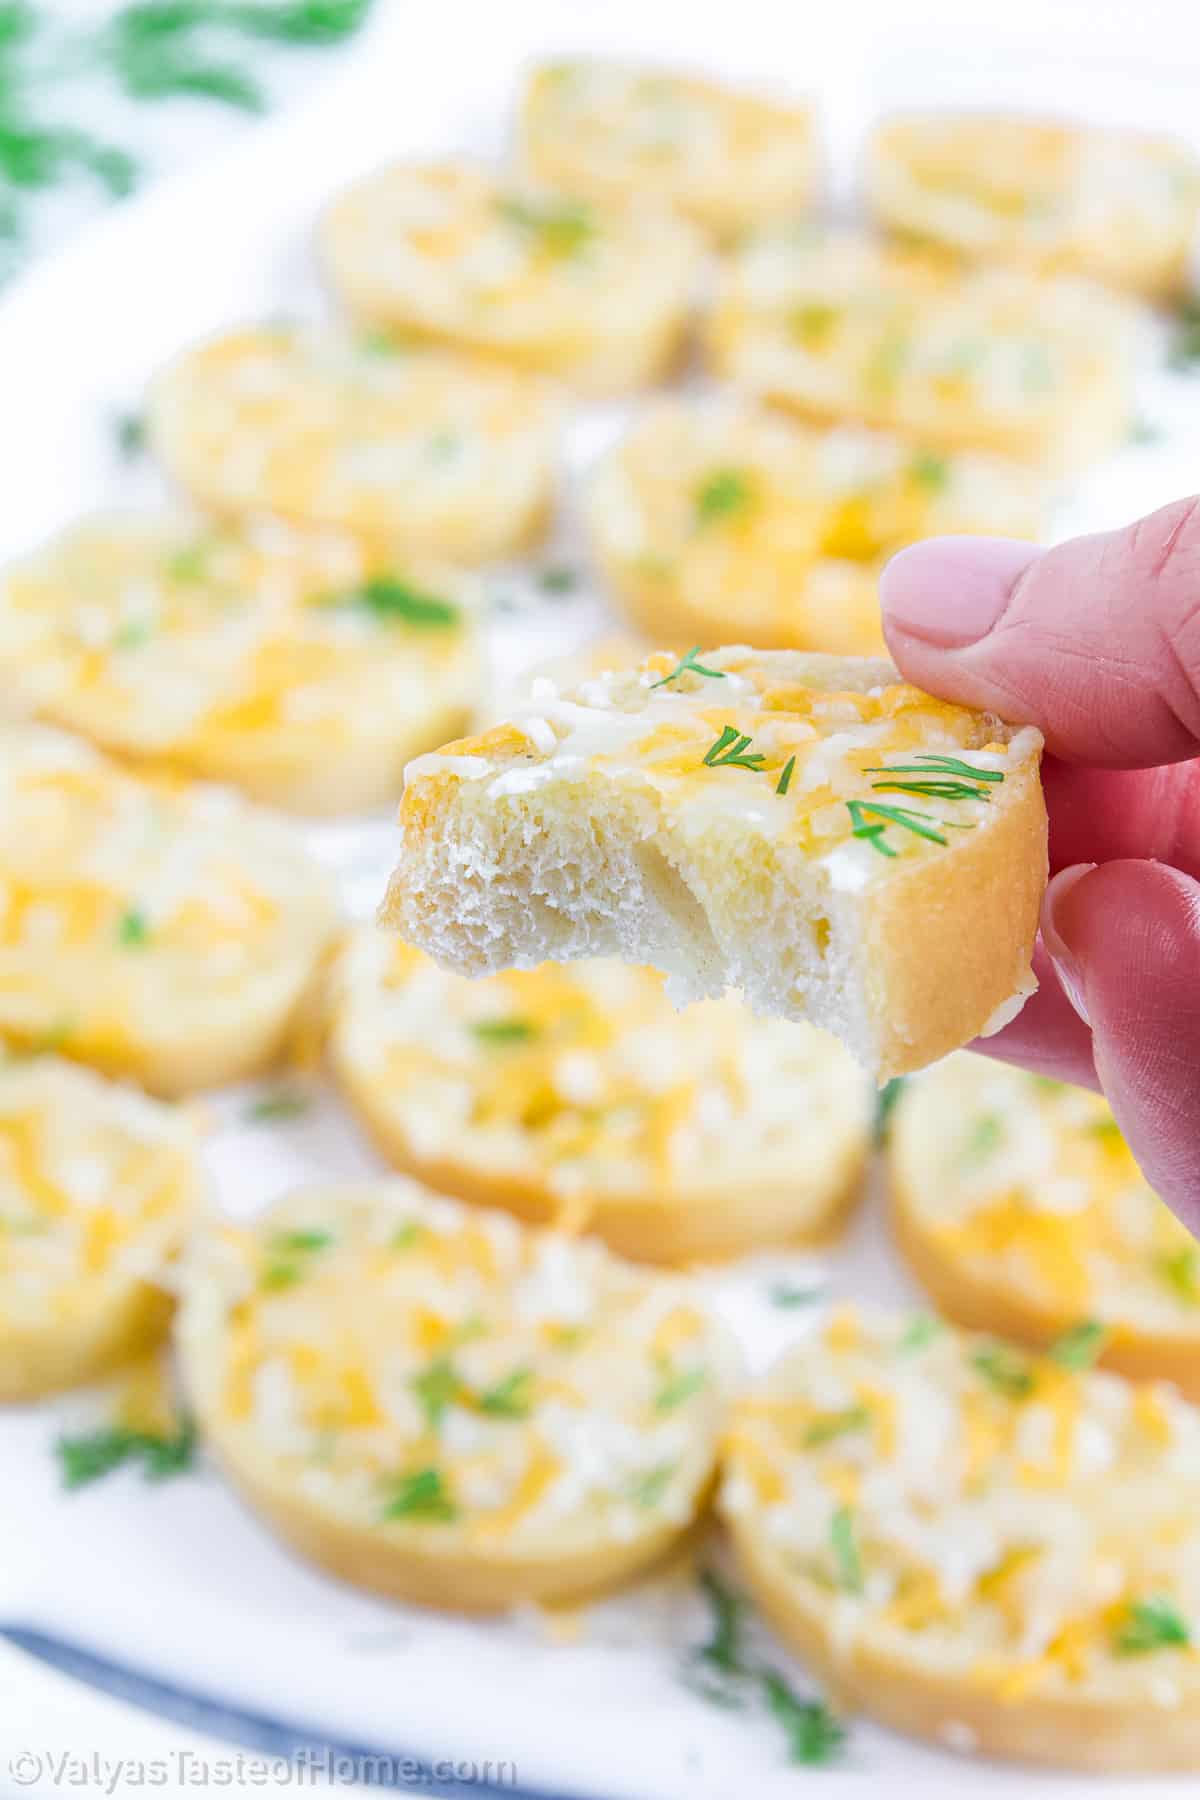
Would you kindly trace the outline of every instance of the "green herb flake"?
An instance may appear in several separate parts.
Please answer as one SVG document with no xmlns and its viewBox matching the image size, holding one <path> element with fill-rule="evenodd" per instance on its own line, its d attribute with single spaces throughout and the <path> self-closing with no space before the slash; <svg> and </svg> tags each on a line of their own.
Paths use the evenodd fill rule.
<svg viewBox="0 0 1200 1800">
<path fill-rule="evenodd" d="M 116 630 L 111 641 L 114 649 L 124 651 L 140 648 L 154 636 L 154 628 L 150 621 L 144 619 L 127 621 Z"/>
<path fill-rule="evenodd" d="M 861 1404 L 838 1411 L 824 1414 L 811 1421 L 803 1432 L 803 1446 L 807 1449 L 820 1448 L 846 1435 L 855 1433 L 869 1426 L 871 1416 L 868 1408 Z"/>
<path fill-rule="evenodd" d="M 266 1245 L 268 1258 L 260 1274 L 259 1285 L 264 1291 L 281 1291 L 293 1287 L 306 1277 L 313 1257 L 333 1243 L 332 1233 L 316 1228 L 297 1228 L 272 1234 Z"/>
<path fill-rule="evenodd" d="M 1155 1262 L 1156 1271 L 1165 1284 L 1170 1287 L 1181 1301 L 1188 1306 L 1200 1306 L 1200 1252 L 1195 1245 L 1188 1244 L 1177 1250 L 1160 1255 Z"/>
<path fill-rule="evenodd" d="M 429 1428 L 435 1432 L 439 1432 L 445 1411 L 464 1394 L 463 1383 L 451 1360 L 443 1355 L 433 1359 L 424 1370 L 411 1379 L 410 1385 L 420 1405 Z"/>
<path fill-rule="evenodd" d="M 1175 329 L 1168 359 L 1168 367 L 1177 372 L 1192 372 L 1200 363 L 1200 295 L 1190 295 L 1183 300 L 1177 309 Z"/>
<path fill-rule="evenodd" d="M 855 1535 L 853 1516 L 849 1507 L 840 1506 L 833 1515 L 830 1526 L 830 1544 L 839 1587 L 850 1594 L 861 1594 L 863 1587 L 863 1574 L 861 1557 Z"/>
<path fill-rule="evenodd" d="M 461 610 L 450 601 L 420 591 L 393 577 L 377 577 L 350 592 L 324 599 L 320 604 L 360 609 L 385 626 L 402 625 L 418 630 L 445 630 L 458 628 L 461 622 Z"/>
<path fill-rule="evenodd" d="M 665 676 L 649 685 L 651 691 L 670 683 L 686 673 L 693 673 L 704 678 L 715 679 L 726 679 L 726 672 L 713 669 L 699 662 L 700 645 L 691 648 L 673 669 Z"/>
<path fill-rule="evenodd" d="M 471 1032 L 481 1043 L 491 1046 L 502 1046 L 530 1042 L 539 1035 L 537 1026 L 530 1020 L 517 1016 L 478 1019 L 471 1024 Z"/>
<path fill-rule="evenodd" d="M 1067 1330 L 1050 1346 L 1048 1355 L 1065 1369 L 1082 1372 L 1093 1367 L 1103 1352 L 1108 1339 L 1108 1329 L 1100 1322 L 1093 1320 L 1084 1320 Z"/>
<path fill-rule="evenodd" d="M 758 770 L 765 761 L 764 754 L 759 752 L 746 754 L 752 741 L 749 736 L 740 733 L 733 727 L 726 725 L 702 758 L 703 765 L 710 767 L 735 766 Z"/>
<path fill-rule="evenodd" d="M 825 1704 L 817 1700 L 799 1697 L 777 1670 L 764 1669 L 760 1675 L 763 1697 L 769 1713 L 784 1731 L 789 1762 L 806 1766 L 821 1766 L 829 1763 L 843 1747 L 846 1736 L 845 1730 Z"/>
<path fill-rule="evenodd" d="M 251 1123 L 277 1123 L 300 1117 L 309 1111 L 311 1103 L 308 1097 L 293 1090 L 282 1088 L 273 1093 L 260 1097 L 245 1108 L 244 1119 Z"/>
<path fill-rule="evenodd" d="M 1137 446 L 1153 445 L 1162 442 L 1164 434 L 1160 427 L 1143 417 L 1137 417 L 1133 422 L 1129 431 L 1129 442 Z"/>
<path fill-rule="evenodd" d="M 142 455 L 146 448 L 146 424 L 142 415 L 135 413 L 122 413 L 115 418 L 113 428 L 116 444 L 122 458 L 131 461 Z"/>
<path fill-rule="evenodd" d="M 1126 1614 L 1114 1632 L 1113 1645 L 1116 1654 L 1123 1656 L 1146 1654 L 1169 1648 L 1188 1648 L 1192 1642 L 1191 1631 L 1185 1619 L 1169 1600 L 1159 1595 L 1142 1600 L 1130 1602 Z"/>
<path fill-rule="evenodd" d="M 896 791 L 930 798 L 990 802 L 988 784 L 1004 782 L 1005 777 L 1002 771 L 977 768 L 961 759 L 930 753 L 911 763 L 868 768 L 864 773 L 884 775 L 888 779 L 871 783 L 873 791 Z"/>
<path fill-rule="evenodd" d="M 944 1328 L 940 1321 L 931 1315 L 925 1314 L 917 1314 L 911 1319 L 898 1340 L 896 1348 L 900 1354 L 916 1354 L 924 1350 L 942 1334 Z"/>
<path fill-rule="evenodd" d="M 818 1303 L 824 1298 L 827 1291 L 825 1285 L 816 1285 L 807 1288 L 785 1282 L 779 1282 L 772 1285 L 768 1292 L 768 1297 L 772 1305 L 782 1310 L 795 1310 Z"/>
<path fill-rule="evenodd" d="M 994 1114 L 982 1114 L 972 1120 L 959 1154 L 959 1163 L 965 1167 L 974 1167 L 986 1162 L 1002 1144 L 1005 1134 L 1003 1122 L 999 1116 Z"/>
<path fill-rule="evenodd" d="M 447 1489 L 441 1471 L 435 1467 L 428 1467 L 396 1479 L 382 1514 L 383 1521 L 406 1519 L 435 1523 L 451 1523 L 458 1518 L 458 1509 Z"/>
<path fill-rule="evenodd" d="M 878 1093 L 876 1103 L 876 1114 L 874 1131 L 876 1145 L 882 1145 L 888 1140 L 893 1113 L 903 1094 L 907 1078 L 899 1075 L 889 1080 Z"/>
<path fill-rule="evenodd" d="M 707 1386 L 709 1379 L 708 1371 L 701 1367 L 680 1371 L 673 1370 L 668 1367 L 654 1397 L 653 1404 L 654 1411 L 660 1415 L 672 1412 Z"/>
<path fill-rule="evenodd" d="M 514 1370 L 499 1382 L 479 1395 L 478 1404 L 480 1411 L 490 1416 L 509 1419 L 523 1419 L 529 1417 L 533 1402 L 531 1390 L 534 1378 L 534 1371 L 528 1367 L 522 1367 Z"/>
<path fill-rule="evenodd" d="M 638 1475 L 629 1483 L 628 1498 L 641 1510 L 651 1510 L 660 1504 L 679 1464 L 675 1462 L 664 1462 Z"/>
<path fill-rule="evenodd" d="M 333 1236 L 328 1230 L 303 1228 L 276 1233 L 270 1241 L 273 1249 L 284 1254 L 297 1253 L 308 1254 L 317 1252 L 327 1248 L 333 1243 Z"/>
<path fill-rule="evenodd" d="M 1032 1370 L 1018 1353 L 1005 1346 L 998 1344 L 977 1348 L 971 1356 L 972 1367 L 994 1391 L 1006 1399 L 1016 1402 L 1024 1401 L 1032 1395 L 1036 1385 Z"/>
<path fill-rule="evenodd" d="M 139 1463 L 144 1480 L 154 1482 L 163 1481 L 190 1469 L 194 1464 L 196 1449 L 195 1425 L 189 1419 L 173 1434 L 165 1435 L 108 1427 L 86 1435 L 59 1438 L 55 1445 L 64 1487 L 70 1492 L 87 1486 L 123 1466 Z"/>
<path fill-rule="evenodd" d="M 917 485 L 930 493 L 942 492 L 949 481 L 950 467 L 947 458 L 928 452 L 920 452 L 909 462 L 908 471 L 910 479 Z"/>
<path fill-rule="evenodd" d="M 208 571 L 209 546 L 202 543 L 194 543 L 183 547 L 170 556 L 166 565 L 166 572 L 172 581 L 184 585 L 193 584 L 204 579 Z"/>
<path fill-rule="evenodd" d="M 787 317 L 788 330 L 804 348 L 819 348 L 826 344 L 831 336 L 839 318 L 838 309 L 832 305 L 818 302 L 808 302 L 793 307 Z"/>
<path fill-rule="evenodd" d="M 696 489 L 694 499 L 696 525 L 703 527 L 731 518 L 745 511 L 753 500 L 753 485 L 744 473 L 732 468 L 713 471 Z"/>
<path fill-rule="evenodd" d="M 413 1248 L 427 1236 L 427 1227 L 418 1220 L 408 1220 L 398 1227 L 389 1240 L 389 1249 L 402 1252 Z"/>
<path fill-rule="evenodd" d="M 150 940 L 150 927 L 143 912 L 134 907 L 124 912 L 119 919 L 116 930 L 117 942 L 122 948 L 142 948 L 147 946 Z"/>
<path fill-rule="evenodd" d="M 888 844 L 883 835 L 889 824 L 897 825 L 919 837 L 946 847 L 949 841 L 933 829 L 934 824 L 945 824 L 913 809 L 879 803 L 853 800 L 845 802 L 851 820 L 852 835 L 867 842 L 879 853 L 889 858 L 897 857 L 898 852 Z"/>
<path fill-rule="evenodd" d="M 520 197 L 505 197 L 499 203 L 499 211 L 504 220 L 526 235 L 538 249 L 550 256 L 565 260 L 575 257 L 587 247 L 595 234 L 596 226 L 591 210 L 576 202 L 569 201 L 536 203 Z"/>
<path fill-rule="evenodd" d="M 787 794 L 795 767 L 796 757 L 794 753 L 788 759 L 783 768 L 775 788 L 775 793 L 783 797 Z"/>
<path fill-rule="evenodd" d="M 391 356 L 399 353 L 403 347 L 402 341 L 387 330 L 377 328 L 364 331 L 357 336 L 357 347 L 366 356 Z"/>
<path fill-rule="evenodd" d="M 579 582 L 576 570 L 563 565 L 547 565 L 537 574 L 538 585 L 542 592 L 554 596 L 562 595 L 571 592 Z"/>
</svg>

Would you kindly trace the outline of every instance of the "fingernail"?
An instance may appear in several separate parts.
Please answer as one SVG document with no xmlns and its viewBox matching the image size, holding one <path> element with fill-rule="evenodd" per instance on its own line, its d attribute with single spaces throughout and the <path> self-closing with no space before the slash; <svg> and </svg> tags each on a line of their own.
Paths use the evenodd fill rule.
<svg viewBox="0 0 1200 1800">
<path fill-rule="evenodd" d="M 1080 884 L 1098 865 L 1085 862 L 1060 871 L 1049 884 L 1043 902 L 1041 924 L 1043 942 L 1050 956 L 1058 980 L 1069 1002 L 1085 1024 L 1092 1027 L 1087 1007 L 1083 969 L 1072 940 L 1077 923 L 1072 914 L 1080 902 L 1075 892 Z"/>
<path fill-rule="evenodd" d="M 937 648 L 958 649 L 975 643 L 992 631 L 1008 605 L 1017 579 L 1041 553 L 1037 546 L 1008 539 L 956 536 L 928 540 L 903 550 L 888 563 L 880 578 L 880 597 L 888 625 Z"/>
</svg>

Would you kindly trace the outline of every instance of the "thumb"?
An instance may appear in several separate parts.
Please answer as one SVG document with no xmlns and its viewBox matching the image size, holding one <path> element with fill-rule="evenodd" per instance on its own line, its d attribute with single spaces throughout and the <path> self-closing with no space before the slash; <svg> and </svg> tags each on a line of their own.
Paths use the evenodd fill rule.
<svg viewBox="0 0 1200 1800">
<path fill-rule="evenodd" d="M 1038 725 L 1055 757 L 1107 768 L 1144 768 L 1200 756 L 1200 498 L 1175 503 L 1124 529 L 1072 540 L 1048 550 L 1010 540 L 958 537 L 928 540 L 901 552 L 887 566 L 879 583 L 887 640 L 898 666 L 911 681 L 943 697 L 995 712 L 1006 719 Z"/>
<path fill-rule="evenodd" d="M 1096 1071 L 1118 1122 L 1150 1184 L 1192 1231 L 1200 1233 L 1200 881 L 1151 861 L 1121 860 L 1064 869 L 1049 885 L 1042 913 L 1043 940 L 1066 994 L 1092 1031 Z"/>
</svg>

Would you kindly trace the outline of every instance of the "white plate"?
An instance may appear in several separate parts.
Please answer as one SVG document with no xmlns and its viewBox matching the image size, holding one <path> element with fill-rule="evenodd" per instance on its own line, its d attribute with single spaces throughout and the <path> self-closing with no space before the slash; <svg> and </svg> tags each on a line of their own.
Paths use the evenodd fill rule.
<svg viewBox="0 0 1200 1800">
<path fill-rule="evenodd" d="M 960 1791 L 1029 1791 L 1030 1774 L 955 1760 L 858 1723 L 837 1774 L 789 1769 L 769 1720 L 713 1711 L 680 1683 L 681 1651 L 704 1630 L 693 1595 L 659 1582 L 594 1610 L 580 1644 L 554 1647 L 530 1621 L 478 1625 L 383 1605 L 326 1580 L 290 1559 L 208 1472 L 156 1490 L 125 1474 L 74 1497 L 61 1493 L 50 1448 L 64 1408 L 8 1412 L 0 1420 L 0 1625 L 45 1634 L 242 1710 L 286 1722 L 302 1739 L 326 1736 L 383 1750 L 515 1764 L 522 1788 L 546 1793 L 662 1800 L 793 1795 L 799 1780 L 837 1792 L 895 1790 L 944 1777 Z M 113 446 L 112 417 L 135 405 L 148 372 L 191 337 L 241 317 L 319 307 L 307 241 L 313 212 L 347 177 L 394 150 L 493 149 L 501 144 L 517 66 L 529 52 L 579 41 L 662 53 L 680 41 L 680 17 L 647 20 L 626 3 L 588 16 L 586 31 L 561 28 L 579 9 L 531 5 L 477 11 L 450 4 L 416 27 L 391 9 L 364 56 L 305 114 L 266 128 L 231 159 L 159 188 L 38 270 L 0 309 L 0 395 L 4 396 L 0 555 L 19 550 L 87 505 L 157 493 L 152 472 L 122 466 Z M 302 1179 L 367 1172 L 379 1167 L 332 1096 L 295 1124 L 248 1128 L 242 1096 L 226 1096 L 209 1157 L 221 1201 L 243 1213 Z M 1151 373 L 1143 411 L 1164 435 L 1156 445 L 1125 450 L 1071 494 L 1058 520 L 1061 532 L 1116 524 L 1193 487 L 1200 464 L 1200 386 Z M 846 1244 L 820 1263 L 798 1256 L 757 1259 L 712 1282 L 714 1297 L 760 1361 L 816 1314 L 775 1311 L 766 1297 L 772 1280 L 827 1277 L 830 1292 L 908 1301 L 915 1297 L 880 1229 L 876 1194 Z M 541 600 L 527 570 L 496 575 L 516 609 L 497 615 L 493 644 L 500 675 L 564 650 L 604 621 L 600 599 L 584 587 L 563 600 Z M 863 7 L 832 33 L 825 65 L 836 147 L 862 129 L 885 62 L 886 36 L 864 56 Z M 739 5 L 743 51 L 729 53 L 726 10 L 687 21 L 691 57 L 766 75 L 795 51 L 778 8 Z M 342 872 L 350 910 L 364 914 L 378 897 L 389 857 L 390 827 L 378 821 L 313 829 L 312 846 Z M 620 407 L 584 414 L 570 435 L 568 462 L 573 477 L 621 422 Z M 561 538 L 541 559 L 582 566 L 567 507 Z M 1038 1777 L 1038 1791 L 1084 1791 L 1068 1778 Z M 1164 1783 L 1155 1793 L 1191 1792 L 1192 1783 Z"/>
</svg>

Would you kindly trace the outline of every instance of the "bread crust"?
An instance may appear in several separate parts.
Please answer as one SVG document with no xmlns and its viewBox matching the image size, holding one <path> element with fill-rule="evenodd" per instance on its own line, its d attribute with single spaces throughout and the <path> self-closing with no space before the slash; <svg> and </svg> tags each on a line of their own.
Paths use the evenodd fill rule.
<svg viewBox="0 0 1200 1800">
<path fill-rule="evenodd" d="M 174 1301 L 167 1291 L 139 1281 L 121 1292 L 114 1292 L 106 1305 L 93 1316 L 63 1325 L 22 1328 L 11 1320 L 0 1321 L 0 1403 L 21 1404 L 97 1380 L 139 1354 L 150 1349 L 165 1337 L 174 1311 Z"/>
</svg>

